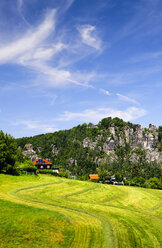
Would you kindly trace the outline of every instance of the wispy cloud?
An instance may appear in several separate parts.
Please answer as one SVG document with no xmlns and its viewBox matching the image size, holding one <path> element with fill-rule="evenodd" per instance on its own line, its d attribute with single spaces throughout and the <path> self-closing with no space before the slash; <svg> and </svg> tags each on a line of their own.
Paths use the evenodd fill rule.
<svg viewBox="0 0 162 248">
<path fill-rule="evenodd" d="M 108 90 L 102 89 L 99 90 L 99 91 L 104 94 L 108 96 L 112 95 L 111 94 Z"/>
<path fill-rule="evenodd" d="M 74 53 L 73 49 L 73 45 L 65 44 L 62 40 L 61 42 L 62 37 L 56 37 L 52 40 L 49 39 L 50 35 L 54 36 L 55 29 L 56 23 L 56 18 L 57 14 L 55 8 L 47 11 L 44 21 L 38 26 L 34 28 L 29 28 L 27 32 L 23 36 L 16 40 L 6 45 L 0 45 L 0 64 L 6 64 L 10 63 L 17 64 L 29 68 L 37 74 L 37 79 L 35 82 L 35 86 L 39 85 L 46 87 L 59 87 L 66 86 L 71 84 L 83 87 L 92 87 L 86 79 L 87 77 L 92 78 L 92 73 L 88 74 L 80 73 L 78 70 L 77 72 L 62 68 L 59 66 L 58 68 L 59 63 L 56 58 L 65 49 L 69 54 L 72 49 L 72 53 Z M 19 10 L 21 8 L 23 1 L 19 0 L 18 4 Z M 91 37 L 90 42 L 92 46 L 95 40 Z M 69 7 L 73 1 L 69 1 L 67 3 Z M 96 43 L 96 49 L 99 48 L 99 43 Z M 54 64 L 55 60 L 55 66 L 51 66 L 50 63 Z M 75 49 L 79 50 L 78 47 Z M 63 65 L 64 68 L 64 62 Z"/>
<path fill-rule="evenodd" d="M 23 121 L 19 121 L 12 124 L 16 126 L 21 126 L 23 129 L 28 130 L 32 130 L 37 132 L 38 133 L 43 132 L 41 133 L 51 132 L 58 131 L 58 130 L 54 125 L 54 124 L 47 123 L 43 123 L 41 119 L 41 121 L 35 121 L 25 120 L 21 120 Z"/>
<path fill-rule="evenodd" d="M 97 36 L 96 27 L 91 25 L 79 25 L 81 26 L 77 26 L 79 27 L 77 28 L 81 36 L 83 43 L 85 43 L 87 45 L 100 51 L 101 49 L 101 45 L 102 43 L 99 37 Z"/>
<path fill-rule="evenodd" d="M 74 112 L 66 111 L 62 114 L 59 116 L 55 118 L 48 119 L 48 121 L 44 121 L 40 120 L 40 121 L 27 120 L 23 120 L 12 123 L 15 126 L 20 126 L 22 131 L 23 130 L 28 130 L 33 132 L 36 134 L 41 133 L 54 132 L 60 130 L 54 125 L 59 125 L 62 121 L 67 122 L 73 122 L 77 123 L 84 122 L 88 123 L 89 122 L 97 123 L 102 119 L 111 116 L 112 118 L 117 117 L 121 118 L 126 121 L 132 121 L 137 119 L 147 114 L 147 112 L 145 109 L 133 107 L 131 107 L 125 110 L 120 110 L 109 108 L 107 108 L 87 109 L 81 112 Z"/>
<path fill-rule="evenodd" d="M 67 0 L 66 3 L 65 5 L 64 3 L 64 9 L 66 10 L 70 8 L 71 6 L 75 1 L 76 0 Z"/>
<path fill-rule="evenodd" d="M 28 61 L 29 61 L 28 56 L 30 57 L 32 53 L 37 54 L 43 50 L 40 51 L 41 47 L 41 45 L 47 38 L 55 28 L 55 16 L 56 12 L 54 9 L 47 12 L 45 19 L 35 30 L 28 30 L 28 32 L 21 38 L 9 44 L 4 46 L 0 46 L 0 64 L 11 63 L 22 63 L 22 64 Z"/>
<path fill-rule="evenodd" d="M 21 9 L 23 2 L 23 0 L 17 0 L 18 8 L 19 9 Z"/>
<path fill-rule="evenodd" d="M 161 57 L 162 57 L 162 51 L 155 51 L 157 52 L 147 53 L 131 58 L 130 61 L 130 62 L 134 62 L 134 63 L 138 62 L 142 62 L 147 60 L 148 62 L 148 60 L 157 59 Z"/>
<path fill-rule="evenodd" d="M 123 101 L 129 102 L 132 103 L 139 105 L 139 104 L 140 103 L 135 100 L 131 98 L 121 94 L 117 93 L 116 95 Z"/>
<path fill-rule="evenodd" d="M 126 121 L 130 121 L 135 120 L 145 115 L 146 115 L 147 111 L 145 109 L 141 108 L 133 107 L 131 107 L 125 110 L 120 110 L 109 108 L 88 109 L 87 109 L 81 112 L 74 112 L 66 111 L 58 118 L 56 118 L 56 121 L 70 121 L 77 120 L 85 122 L 92 122 L 96 123 L 102 119 L 109 116 L 114 117 L 118 117 L 123 119 Z"/>
</svg>

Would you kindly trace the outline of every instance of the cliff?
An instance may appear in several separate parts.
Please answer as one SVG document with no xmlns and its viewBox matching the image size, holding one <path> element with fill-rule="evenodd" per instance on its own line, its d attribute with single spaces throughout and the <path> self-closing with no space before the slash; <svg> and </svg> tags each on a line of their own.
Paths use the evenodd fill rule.
<svg viewBox="0 0 162 248">
<path fill-rule="evenodd" d="M 32 160 L 36 157 L 48 158 L 52 161 L 54 165 L 64 168 L 69 171 L 74 175 L 83 175 L 96 172 L 98 168 L 104 164 L 105 168 L 113 173 L 114 171 L 118 171 L 124 175 L 124 173 L 129 174 L 135 172 L 130 172 L 135 170 L 142 173 L 151 173 L 150 171 L 158 165 L 161 166 L 162 162 L 162 127 L 157 127 L 154 125 L 150 124 L 148 128 L 144 128 L 138 124 L 126 123 L 121 119 L 108 117 L 100 121 L 97 125 L 89 124 L 83 124 L 68 130 L 61 131 L 39 135 L 32 137 L 28 137 L 17 139 L 17 143 L 21 148 L 24 155 L 28 155 Z M 139 169 L 132 169 L 136 166 Z"/>
<path fill-rule="evenodd" d="M 108 128 L 109 133 L 108 135 L 106 131 L 104 136 L 104 131 L 103 129 L 103 134 L 97 136 L 95 141 L 87 137 L 83 140 L 83 147 L 88 147 L 92 149 L 103 150 L 107 156 L 107 159 L 110 161 L 118 160 L 118 156 L 117 156 L 115 151 L 120 147 L 125 147 L 127 143 L 130 146 L 131 150 L 129 158 L 131 162 L 136 162 L 139 160 L 139 156 L 137 154 L 137 148 L 143 149 L 145 154 L 145 157 L 146 161 L 150 162 L 155 161 L 158 163 L 162 162 L 162 155 L 161 150 L 160 152 L 158 148 L 159 142 L 159 134 L 158 130 L 155 125 L 150 124 L 148 129 L 144 128 L 143 129 L 141 125 L 135 125 L 134 128 L 135 129 L 131 128 L 127 125 L 121 131 L 118 126 L 112 125 Z M 98 143 L 98 141 L 102 141 L 104 142 L 102 146 Z M 106 139 L 105 141 L 105 137 L 106 135 Z"/>
</svg>

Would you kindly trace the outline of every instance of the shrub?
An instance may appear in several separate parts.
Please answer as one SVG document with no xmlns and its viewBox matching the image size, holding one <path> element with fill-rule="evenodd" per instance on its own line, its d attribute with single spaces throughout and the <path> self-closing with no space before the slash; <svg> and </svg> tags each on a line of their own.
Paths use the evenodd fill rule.
<svg viewBox="0 0 162 248">
<path fill-rule="evenodd" d="M 29 160 L 25 160 L 24 163 L 16 163 L 15 165 L 15 169 L 17 174 L 22 174 L 23 172 L 27 172 L 37 174 L 37 169 L 35 165 Z"/>
<path fill-rule="evenodd" d="M 135 177 L 130 181 L 130 185 L 132 186 L 145 187 L 145 179 L 142 177 Z"/>
<path fill-rule="evenodd" d="M 161 180 L 157 179 L 159 178 L 153 177 L 155 178 L 150 178 L 148 181 L 148 186 L 149 188 L 158 189 L 162 189 L 162 184 Z"/>
<path fill-rule="evenodd" d="M 51 170 L 43 169 L 37 171 L 39 172 L 37 173 L 42 174 L 49 174 L 54 176 L 58 176 L 58 173 Z"/>
</svg>

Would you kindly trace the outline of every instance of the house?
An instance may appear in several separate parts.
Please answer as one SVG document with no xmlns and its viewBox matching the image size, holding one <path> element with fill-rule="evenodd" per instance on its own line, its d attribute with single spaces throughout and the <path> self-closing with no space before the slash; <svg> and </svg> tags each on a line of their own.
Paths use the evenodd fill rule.
<svg viewBox="0 0 162 248">
<path fill-rule="evenodd" d="M 39 158 L 39 159 L 34 160 L 33 162 L 37 167 L 37 169 L 52 169 L 52 163 L 44 159 Z"/>
<path fill-rule="evenodd" d="M 96 179 L 100 179 L 99 178 L 98 174 L 90 174 L 89 177 L 90 180 L 94 179 L 98 180 Z"/>
</svg>

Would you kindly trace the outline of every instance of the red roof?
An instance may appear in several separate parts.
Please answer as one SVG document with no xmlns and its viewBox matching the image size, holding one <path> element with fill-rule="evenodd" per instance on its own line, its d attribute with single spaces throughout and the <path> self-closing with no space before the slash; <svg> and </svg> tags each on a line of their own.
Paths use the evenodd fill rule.
<svg viewBox="0 0 162 248">
<path fill-rule="evenodd" d="M 98 174 L 91 174 L 89 175 L 90 179 L 99 179 L 99 178 Z"/>
<path fill-rule="evenodd" d="M 46 164 L 51 165 L 52 165 L 52 163 L 44 159 L 40 159 L 46 163 L 43 164 L 48 165 Z M 33 162 L 36 166 L 39 159 L 37 159 L 34 161 Z"/>
</svg>

